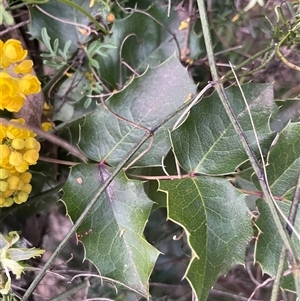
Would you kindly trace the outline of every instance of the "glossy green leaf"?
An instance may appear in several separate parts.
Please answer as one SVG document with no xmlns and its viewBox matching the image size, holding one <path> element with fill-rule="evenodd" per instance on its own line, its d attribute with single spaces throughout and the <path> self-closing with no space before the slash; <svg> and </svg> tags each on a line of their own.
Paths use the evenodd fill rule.
<svg viewBox="0 0 300 301">
<path fill-rule="evenodd" d="M 193 107 L 186 121 L 178 128 L 171 133 L 173 148 L 181 167 L 187 171 L 214 175 L 231 173 L 235 171 L 238 166 L 248 159 L 238 136 L 225 111 L 221 102 L 216 93 L 214 93 L 209 97 L 204 99 L 197 105 Z M 259 141 L 262 145 L 267 144 L 272 133 L 269 127 L 269 116 L 275 108 L 273 98 L 273 90 L 271 84 L 253 84 L 249 83 L 242 86 L 246 98 L 251 111 Z M 252 148 L 257 151 L 256 142 L 254 138 L 254 134 L 246 106 L 242 98 L 241 93 L 238 87 L 233 86 L 225 90 L 233 109 Z"/>
<path fill-rule="evenodd" d="M 30 35 L 34 38 L 41 39 L 41 31 L 43 27 L 47 28 L 48 35 L 50 36 L 52 45 L 56 38 L 59 42 L 59 48 L 63 50 L 67 41 L 71 40 L 70 50 L 69 48 L 70 53 L 76 52 L 80 44 L 84 44 L 91 39 L 92 35 L 86 35 L 87 29 L 78 25 L 89 27 L 91 21 L 87 16 L 73 7 L 57 1 L 53 0 L 39 6 L 49 15 L 44 14 L 34 6 L 30 6 L 31 21 L 29 29 Z M 78 5 L 94 17 L 96 15 L 99 9 L 99 4 L 94 5 L 91 9 L 89 6 L 89 1 L 81 0 L 73 0 L 72 2 Z"/>
<path fill-rule="evenodd" d="M 150 245 L 146 241 L 143 237 L 143 231 L 152 207 L 153 202 L 149 200 L 144 192 L 142 183 L 137 181 L 130 180 L 126 178 L 125 174 L 121 172 L 117 176 L 98 200 L 79 228 L 77 233 L 82 234 L 82 238 L 80 238 L 84 245 L 86 254 L 86 258 L 93 262 L 101 275 L 111 278 L 120 282 L 143 295 L 148 295 L 148 281 L 159 252 Z M 84 209 L 110 174 L 111 170 L 106 166 L 98 164 L 84 164 L 73 167 L 66 183 L 63 189 L 64 193 L 63 199 L 68 209 L 68 213 L 73 221 L 76 221 Z"/>
<path fill-rule="evenodd" d="M 186 276 L 192 287 L 199 301 L 205 301 L 210 290 L 220 275 L 226 273 L 233 265 L 244 262 L 245 251 L 247 244 L 250 240 L 252 235 L 251 218 L 245 202 L 245 196 L 238 192 L 227 180 L 208 177 L 200 177 L 169 181 L 161 181 L 159 189 L 167 193 L 168 215 L 169 219 L 179 224 L 185 229 L 192 252 L 192 259 L 186 272 Z"/>
<path fill-rule="evenodd" d="M 257 226 L 261 231 L 256 242 L 256 248 L 255 259 L 261 266 L 263 272 L 268 274 L 271 276 L 275 276 L 277 271 L 280 255 L 283 245 L 283 243 L 272 217 L 270 210 L 265 201 L 260 198 L 256 203 L 259 210 L 259 217 L 257 222 Z M 295 287 L 292 273 L 290 275 L 283 277 L 282 287 L 291 291 L 295 291 Z M 278 204 L 282 212 L 287 216 L 288 216 L 290 208 L 290 202 L 286 202 L 282 203 L 278 202 Z M 291 236 L 299 259 L 300 253 L 300 242 L 295 236 Z M 299 208 L 296 216 L 295 227 L 299 234 L 300 232 L 300 212 Z M 288 265 L 286 264 L 285 272 L 288 269 Z"/>
<path fill-rule="evenodd" d="M 278 114 L 271 119 L 270 123 L 271 129 L 277 132 L 280 132 L 288 123 L 290 121 L 296 122 L 299 121 L 300 100 L 298 99 L 286 99 L 288 100 L 280 101 L 276 101 L 276 103 L 279 107 Z"/>
<path fill-rule="evenodd" d="M 297 181 L 300 168 L 300 123 L 289 123 L 279 135 L 278 139 L 274 146 L 272 147 L 268 156 L 268 163 L 266 167 L 269 185 L 273 195 L 284 197 L 285 199 L 292 199 L 294 191 Z M 259 200 L 257 204 L 260 214 L 257 223 L 258 228 L 262 231 L 258 238 L 256 250 L 256 259 L 262 267 L 262 270 L 272 276 L 275 275 L 278 265 L 278 261 L 282 246 L 282 241 L 276 227 L 265 201 Z M 282 203 L 278 203 L 283 213 L 288 216 L 290 204 L 288 200 Z M 296 229 L 300 234 L 300 212 L 298 212 L 295 224 Z M 296 238 L 292 240 L 300 257 L 300 242 Z M 258 188 L 257 178 L 254 181 Z M 290 285 L 287 289 L 293 289 Z"/>
<path fill-rule="evenodd" d="M 118 89 L 122 88 L 129 78 L 133 74 L 132 69 L 140 74 L 144 72 L 148 65 L 152 67 L 156 66 L 164 61 L 176 52 L 178 56 L 178 46 L 170 32 L 175 34 L 180 43 L 184 38 L 183 34 L 178 29 L 180 24 L 180 20 L 177 16 L 177 12 L 171 10 L 171 15 L 167 17 L 168 11 L 167 7 L 162 7 L 156 5 L 145 11 L 136 11 L 125 18 L 120 20 L 116 20 L 111 30 L 112 36 L 106 36 L 104 42 L 118 46 L 117 48 L 109 51 L 105 57 L 100 57 L 99 62 L 100 65 L 101 79 L 112 87 Z"/>
<path fill-rule="evenodd" d="M 294 188 L 296 184 L 297 179 L 300 168 L 300 123 L 289 123 L 278 135 L 278 137 L 274 140 L 273 144 L 275 144 L 271 149 L 268 155 L 266 168 L 268 180 L 269 185 L 274 196 L 278 196 L 285 197 L 287 193 L 291 196 L 290 190 Z M 256 179 L 254 181 L 257 187 L 259 188 L 259 185 Z"/>
<path fill-rule="evenodd" d="M 151 129 L 182 105 L 189 93 L 194 93 L 195 87 L 185 70 L 175 56 L 174 56 L 156 68 L 150 68 L 141 76 L 136 78 L 123 90 L 115 94 L 106 101 L 106 105 L 115 113 L 130 121 L 147 128 Z M 145 133 L 145 130 L 129 123 L 125 120 L 121 120 L 115 116 L 101 105 L 90 115 L 86 118 L 84 122 L 81 126 L 81 133 L 79 142 L 79 146 L 84 153 L 92 159 L 99 162 L 103 160 L 112 165 L 116 165 L 128 152 Z M 172 126 L 176 120 L 173 119 L 163 126 L 155 133 L 153 143 L 151 148 L 138 162 L 139 165 L 160 165 L 162 156 L 166 155 L 170 148 L 170 142 L 168 131 Z M 147 147 L 146 144 L 139 153 Z"/>
<path fill-rule="evenodd" d="M 51 120 L 58 121 L 67 122 L 72 119 L 80 117 L 96 108 L 96 103 L 95 99 L 90 100 L 89 106 L 85 107 L 84 105 L 89 99 L 85 94 L 92 94 L 90 83 L 86 77 L 80 72 L 75 72 L 72 76 L 68 77 L 59 87 L 57 91 L 56 98 L 54 104 L 54 112 Z"/>
</svg>

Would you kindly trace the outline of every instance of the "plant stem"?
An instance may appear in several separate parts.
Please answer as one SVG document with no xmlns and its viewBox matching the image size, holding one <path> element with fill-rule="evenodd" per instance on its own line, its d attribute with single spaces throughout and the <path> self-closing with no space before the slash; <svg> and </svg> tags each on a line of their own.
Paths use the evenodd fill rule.
<svg viewBox="0 0 300 301">
<path fill-rule="evenodd" d="M 286 253 L 286 248 L 284 244 L 283 246 L 280 254 L 279 261 L 279 262 L 273 285 L 271 294 L 270 301 L 277 301 L 278 299 L 280 288 L 281 278 L 283 274 L 285 265 Z"/>
<path fill-rule="evenodd" d="M 86 16 L 94 23 L 98 30 L 102 31 L 102 33 L 107 34 L 108 34 L 107 30 L 90 14 L 79 5 L 72 1 L 68 0 L 56 0 L 59 2 L 63 3 L 72 7 L 84 14 Z"/>
<path fill-rule="evenodd" d="M 210 31 L 210 29 L 207 16 L 206 9 L 204 2 L 204 0 L 197 0 L 202 28 L 203 33 L 205 42 L 208 60 L 212 77 L 213 81 L 218 82 L 219 80 L 216 65 L 214 58 L 214 54 L 212 45 L 212 41 Z"/>
<path fill-rule="evenodd" d="M 21 300 L 22 301 L 26 301 L 37 286 L 44 276 L 47 270 L 55 258 L 61 251 L 67 242 L 75 232 L 82 222 L 88 213 L 98 200 L 101 195 L 106 189 L 120 171 L 130 159 L 138 150 L 158 129 L 169 121 L 177 115 L 181 111 L 187 107 L 190 103 L 184 103 L 184 104 L 155 125 L 156 126 L 152 127 L 128 153 L 124 158 L 116 167 L 112 173 L 103 184 L 101 188 L 100 188 L 82 213 L 69 231 L 40 271 L 34 280 L 28 288 L 25 293 Z"/>
<path fill-rule="evenodd" d="M 119 172 L 139 148 L 144 144 L 151 134 L 147 133 L 143 137 L 135 146 L 126 156 L 116 167 L 112 173 L 103 184 L 101 188 L 100 188 L 82 213 L 69 231 L 50 257 L 43 267 L 40 272 L 33 281 L 25 293 L 21 300 L 22 301 L 26 301 L 42 279 L 55 258 L 61 251 L 67 242 L 75 232 L 91 209 L 95 204 L 98 200 L 98 199 L 108 186 L 113 180 Z"/>
<path fill-rule="evenodd" d="M 253 168 L 256 174 L 268 205 L 277 228 L 280 235 L 284 243 L 288 250 L 293 256 L 293 264 L 298 263 L 298 259 L 296 257 L 296 252 L 294 252 L 294 247 L 290 239 L 290 238 L 285 230 L 279 217 L 275 205 L 275 201 L 272 196 L 267 180 L 265 169 L 265 166 L 261 167 L 253 151 L 250 146 L 238 120 L 237 119 L 230 104 L 224 88 L 218 77 L 213 51 L 209 27 L 204 0 L 197 0 L 198 5 L 199 9 L 203 33 L 205 41 L 207 53 L 213 81 L 216 83 L 215 88 L 230 119 L 234 127 L 243 146 Z"/>
<path fill-rule="evenodd" d="M 286 249 L 285 245 L 283 245 L 280 256 L 279 263 L 273 286 L 272 289 L 271 297 L 270 301 L 276 301 L 278 298 L 279 293 L 280 289 L 280 281 L 284 271 L 284 265 L 286 257 Z M 300 196 L 300 171 L 299 173 L 297 183 L 294 194 L 293 200 L 290 209 L 289 215 L 288 219 L 293 226 L 295 223 L 297 213 L 299 204 Z M 293 271 L 294 275 L 296 289 L 298 297 L 300 296 L 299 281 L 296 280 L 300 277 L 299 276 L 296 268 L 294 267 Z M 292 230 L 288 224 L 286 228 L 290 237 L 291 237 L 292 233 Z"/>
<path fill-rule="evenodd" d="M 269 52 L 270 51 L 275 49 L 275 47 L 273 43 L 271 43 L 268 47 L 258 52 L 241 63 L 234 68 L 234 71 L 238 71 L 239 70 L 246 65 L 252 62 L 257 58 L 264 54 Z M 233 72 L 232 71 L 228 71 L 222 78 L 226 79 L 224 80 L 228 79 Z M 257 71 L 259 70 L 252 70 L 250 73 Z M 244 76 L 248 74 L 248 71 L 247 74 L 245 73 L 241 76 Z"/>
</svg>

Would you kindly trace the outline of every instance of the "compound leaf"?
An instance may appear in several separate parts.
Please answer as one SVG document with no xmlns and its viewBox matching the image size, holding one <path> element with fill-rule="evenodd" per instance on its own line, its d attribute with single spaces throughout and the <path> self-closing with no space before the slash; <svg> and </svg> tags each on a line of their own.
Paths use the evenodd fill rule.
<svg viewBox="0 0 300 301">
<path fill-rule="evenodd" d="M 150 130 L 161 122 L 170 114 L 183 104 L 189 93 L 195 92 L 195 87 L 186 71 L 175 56 L 157 67 L 148 69 L 143 75 L 136 78 L 123 90 L 111 96 L 106 102 L 111 111 L 126 119 L 122 120 L 110 112 L 101 105 L 90 115 L 86 118 L 81 128 L 79 146 L 86 155 L 92 159 L 99 162 L 104 160 L 111 165 L 116 165 L 131 149 L 141 138 L 145 134 L 145 130 L 139 126 L 147 127 Z M 137 163 L 139 165 L 160 165 L 162 156 L 166 155 L 171 146 L 168 131 L 176 120 L 172 120 L 160 128 L 154 135 L 153 146 Z M 137 126 L 129 123 L 125 120 L 133 121 Z M 140 154 L 148 146 L 146 146 L 139 151 Z"/>
</svg>

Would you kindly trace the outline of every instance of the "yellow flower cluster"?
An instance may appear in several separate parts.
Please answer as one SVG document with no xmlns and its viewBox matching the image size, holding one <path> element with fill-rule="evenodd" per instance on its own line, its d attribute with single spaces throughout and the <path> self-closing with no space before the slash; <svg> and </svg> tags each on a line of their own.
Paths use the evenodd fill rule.
<svg viewBox="0 0 300 301">
<path fill-rule="evenodd" d="M 30 165 L 36 164 L 39 157 L 40 143 L 35 139 L 36 133 L 25 127 L 25 120 L 21 118 L 5 122 L 0 120 L 0 207 L 9 207 L 15 203 L 20 204 L 27 201 L 29 195 L 32 189 L 30 182 L 33 175 L 28 171 Z M 20 41 L 13 39 L 9 39 L 5 43 L 0 39 L 0 111 L 5 109 L 11 112 L 18 112 L 24 104 L 26 95 L 38 93 L 41 89 L 41 84 L 37 77 L 31 74 L 33 65 L 32 60 L 25 60 L 27 53 L 23 48 Z"/>
<path fill-rule="evenodd" d="M 23 125 L 25 124 L 25 120 L 21 118 L 20 119 L 12 120 L 8 125 L 0 124 L 0 139 L 2 140 L 2 144 L 0 144 L 0 207 L 8 207 L 15 203 L 19 204 L 24 202 L 27 200 L 32 188 L 30 182 L 32 177 L 31 173 L 27 171 L 30 165 L 36 164 L 39 157 L 40 143 L 34 138 L 36 134 L 28 129 L 18 126 L 18 124 Z"/>
<path fill-rule="evenodd" d="M 30 74 L 32 71 L 33 64 L 32 60 L 25 60 L 28 51 L 23 49 L 21 42 L 15 39 L 9 39 L 4 43 L 0 38 L 0 96 L 1 94 L 0 103 L 0 109 L 3 110 L 5 109 L 11 112 L 18 112 L 24 104 L 26 95 L 37 94 L 41 89 L 41 83 L 35 75 Z"/>
</svg>

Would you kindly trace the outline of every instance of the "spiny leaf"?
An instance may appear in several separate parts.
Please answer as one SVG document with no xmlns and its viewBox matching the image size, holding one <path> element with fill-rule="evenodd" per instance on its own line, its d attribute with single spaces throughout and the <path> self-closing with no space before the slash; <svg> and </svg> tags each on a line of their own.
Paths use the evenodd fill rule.
<svg viewBox="0 0 300 301">
<path fill-rule="evenodd" d="M 31 37 L 41 39 L 41 30 L 45 27 L 51 39 L 51 43 L 57 39 L 58 39 L 60 48 L 65 50 L 69 49 L 70 53 L 74 52 L 78 49 L 79 45 L 85 43 L 91 39 L 91 35 L 84 34 L 87 30 L 78 26 L 72 25 L 60 20 L 64 20 L 88 27 L 90 22 L 89 18 L 79 11 L 72 7 L 63 3 L 56 1 L 49 1 L 40 7 L 49 14 L 59 19 L 57 20 L 40 12 L 35 6 L 29 6 L 31 17 L 31 21 L 29 29 Z M 72 0 L 77 4 L 91 14 L 94 15 L 98 14 L 99 4 L 95 5 L 91 8 L 89 6 L 89 2 L 84 0 Z"/>
<path fill-rule="evenodd" d="M 142 183 L 137 181 L 133 181 L 126 178 L 125 174 L 121 172 L 108 187 L 105 192 L 98 200 L 81 225 L 78 230 L 79 233 L 87 233 L 81 239 L 84 245 L 86 253 L 86 258 L 93 262 L 100 274 L 118 281 L 145 296 L 148 296 L 148 281 L 159 252 L 150 245 L 146 241 L 143 237 L 143 231 L 152 207 L 152 201 L 148 199 L 144 192 Z M 87 164 L 74 166 L 63 189 L 64 193 L 63 199 L 68 209 L 68 213 L 73 221 L 76 221 L 86 206 L 96 193 L 103 183 L 108 177 L 111 171 L 108 167 L 98 164 Z"/>
<path fill-rule="evenodd" d="M 181 126 L 171 133 L 172 142 L 174 151 L 179 162 L 184 170 L 214 175 L 233 173 L 239 165 L 248 159 L 240 141 L 225 111 L 221 102 L 216 93 L 214 93 L 209 97 L 204 99 L 197 105 L 193 107 L 187 119 Z M 242 86 L 246 98 L 250 108 L 259 140 L 262 145 L 268 141 L 272 133 L 269 127 L 269 117 L 275 107 L 273 99 L 273 92 L 272 85 L 268 84 L 247 84 Z M 233 86 L 225 90 L 232 107 L 252 148 L 257 151 L 257 147 L 247 110 L 238 87 Z"/>
<path fill-rule="evenodd" d="M 200 177 L 198 178 L 189 178 L 178 180 L 160 182 L 159 189 L 167 193 L 168 213 L 169 219 L 179 224 L 185 229 L 192 252 L 192 258 L 189 266 L 186 272 L 186 276 L 192 287 L 199 301 L 205 301 L 208 295 L 209 291 L 216 281 L 219 275 L 227 272 L 233 265 L 244 262 L 245 249 L 251 237 L 252 232 L 250 219 L 243 195 L 236 190 L 227 180 L 208 177 Z"/>
<path fill-rule="evenodd" d="M 128 79 L 133 74 L 129 67 L 140 74 L 145 71 L 148 65 L 155 67 L 167 59 L 177 51 L 178 56 L 178 47 L 175 40 L 169 31 L 176 34 L 177 40 L 184 40 L 184 34 L 178 30 L 180 22 L 176 12 L 172 10 L 169 17 L 167 17 L 168 12 L 167 7 L 163 7 L 155 5 L 143 12 L 136 11 L 125 18 L 120 20 L 115 20 L 111 30 L 112 35 L 105 37 L 104 43 L 114 44 L 117 48 L 109 51 L 105 57 L 100 57 L 99 60 L 101 75 L 104 81 L 114 88 L 118 89 L 122 88 Z"/>
<path fill-rule="evenodd" d="M 115 94 L 106 101 L 107 106 L 115 113 L 132 122 L 150 129 L 156 125 L 182 105 L 188 94 L 195 92 L 195 87 L 186 71 L 175 56 L 174 56 L 156 68 L 151 68 L 141 76 L 136 78 L 123 90 Z M 85 120 L 81 128 L 81 134 L 79 142 L 79 146 L 84 153 L 92 159 L 99 162 L 103 160 L 112 165 L 116 165 L 128 152 L 145 133 L 145 130 L 119 119 L 108 111 L 100 104 L 99 107 L 90 115 Z M 162 156 L 166 155 L 171 146 L 168 131 L 175 122 L 174 118 L 158 130 L 154 136 L 153 147 L 138 161 L 137 165 L 160 165 Z M 146 146 L 139 151 L 140 154 L 147 146 Z"/>
<path fill-rule="evenodd" d="M 275 145 L 273 146 L 268 154 L 267 161 L 267 165 L 266 169 L 268 178 L 268 183 L 271 189 L 273 195 L 285 197 L 288 192 L 291 196 L 290 190 L 295 187 L 298 175 L 300 168 L 300 123 L 289 123 L 278 135 L 277 139 L 276 137 L 277 142 L 274 141 Z M 257 187 L 260 187 L 257 180 L 255 174 L 253 180 Z"/>
<path fill-rule="evenodd" d="M 257 225 L 261 232 L 258 237 L 256 243 L 256 248 L 255 259 L 261 266 L 263 273 L 267 273 L 272 277 L 276 275 L 277 270 L 281 251 L 283 246 L 283 243 L 272 217 L 271 213 L 265 201 L 260 198 L 256 203 L 260 213 Z M 295 286 L 292 274 L 285 276 L 282 280 L 281 287 L 291 291 L 295 291 Z M 282 203 L 278 203 L 281 211 L 287 216 L 289 215 L 290 202 L 286 202 Z M 292 236 L 292 240 L 299 258 L 300 255 L 300 243 L 297 238 Z M 296 217 L 295 228 L 299 234 L 300 230 L 300 211 L 299 208 Z M 286 264 L 285 272 L 288 269 L 288 265 Z"/>
<path fill-rule="evenodd" d="M 268 155 L 268 163 L 266 167 L 269 185 L 273 195 L 285 197 L 285 201 L 278 204 L 283 213 L 288 217 L 289 209 L 291 204 L 288 200 L 293 196 L 300 168 L 300 123 L 289 123 L 279 134 L 277 142 L 271 149 Z M 260 264 L 264 272 L 272 276 L 276 274 L 281 250 L 283 244 L 265 201 L 258 199 L 257 204 L 260 214 L 257 223 L 258 227 L 262 233 L 259 236 L 256 245 L 256 259 Z M 299 257 L 300 255 L 300 243 L 298 239 L 292 236 L 292 239 Z M 284 280 L 283 287 L 290 290 L 294 289 L 293 281 Z M 299 208 L 295 225 L 296 230 L 300 233 L 300 214 Z M 254 177 L 254 182 L 258 188 L 258 183 L 256 177 Z"/>
</svg>

